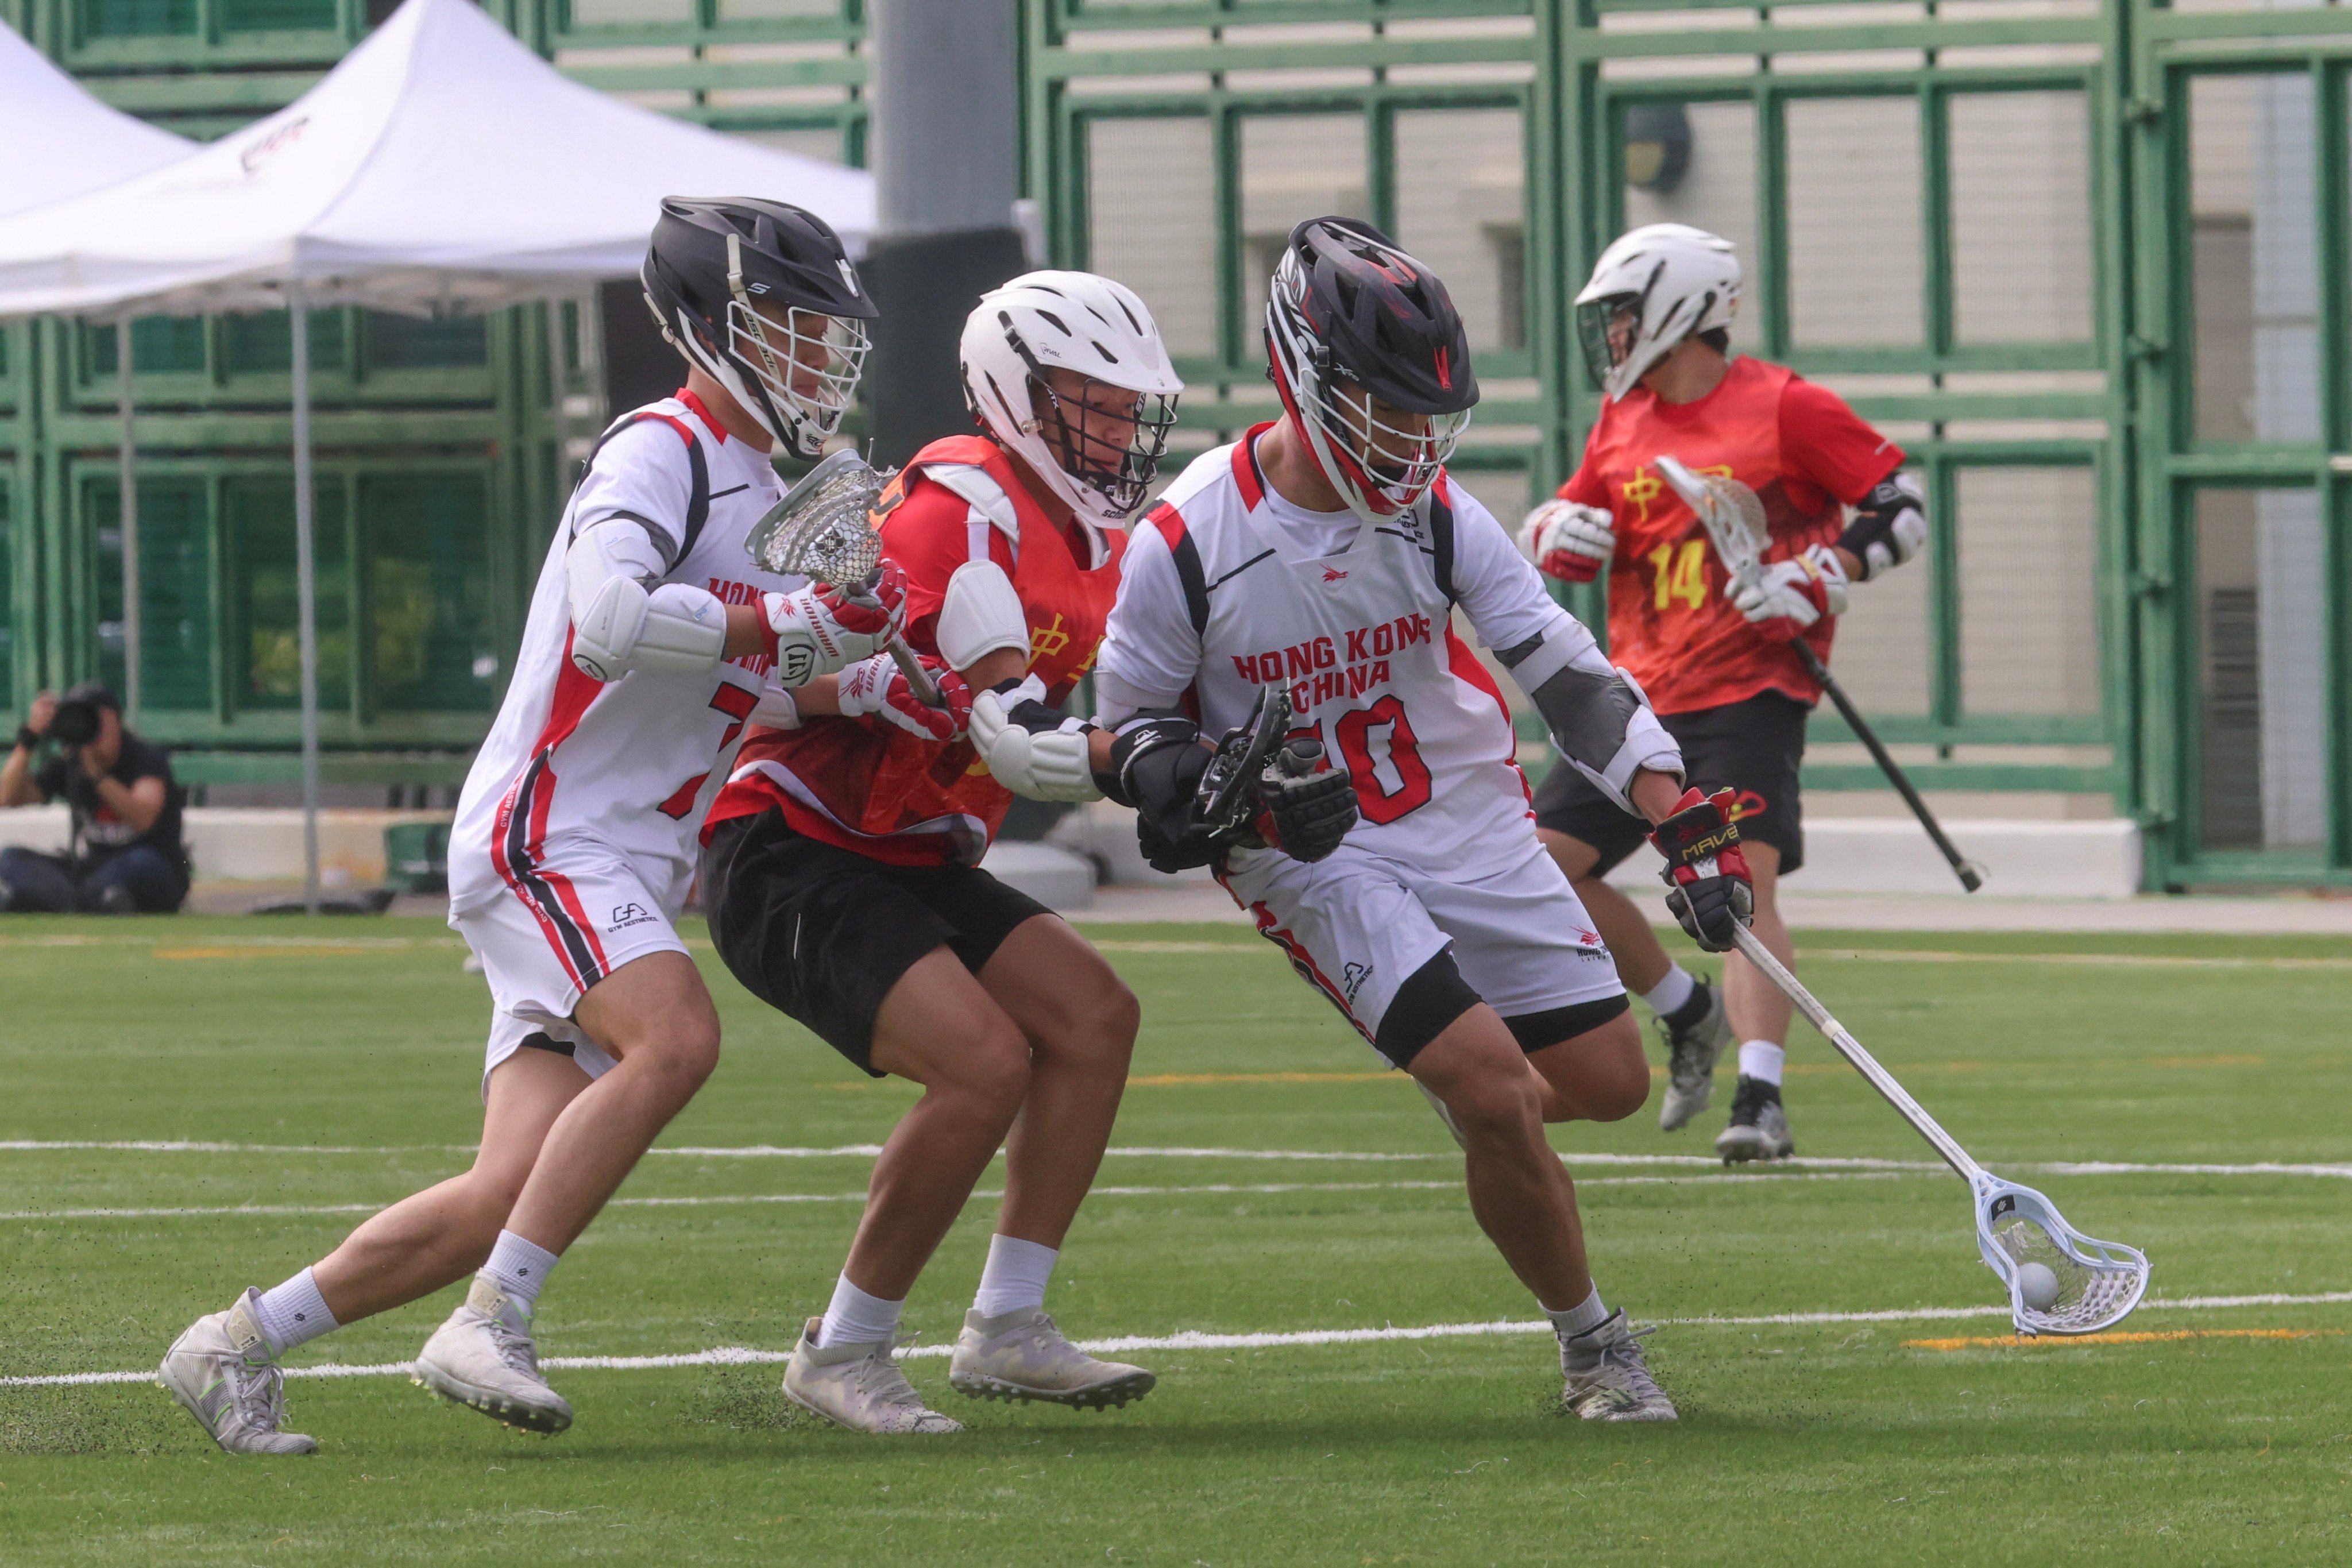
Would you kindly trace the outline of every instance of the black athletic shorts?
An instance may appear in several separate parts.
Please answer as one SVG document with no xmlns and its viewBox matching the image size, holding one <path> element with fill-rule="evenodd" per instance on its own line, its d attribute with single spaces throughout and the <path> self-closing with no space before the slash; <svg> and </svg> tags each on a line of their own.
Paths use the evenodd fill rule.
<svg viewBox="0 0 2352 1568">
<path fill-rule="evenodd" d="M 761 816 L 723 820 L 714 830 L 700 859 L 700 889 L 714 945 L 731 973 L 748 990 L 809 1028 L 869 1075 L 884 1077 L 870 1065 L 875 1019 L 886 995 L 910 967 L 935 949 L 945 945 L 975 974 L 1014 928 L 1048 909 L 982 869 L 963 866 L 898 867 L 797 834 L 773 807 Z"/>
<path fill-rule="evenodd" d="M 1709 794 L 1727 786 L 1738 792 L 1736 816 L 1742 837 L 1773 846 L 1780 853 L 1779 873 L 1790 873 L 1802 866 L 1803 853 L 1799 782 L 1808 707 L 1781 693 L 1770 690 L 1732 704 L 1659 718 L 1681 747 L 1688 783 Z M 1600 852 L 1594 876 L 1613 868 L 1646 840 L 1646 824 L 1612 803 L 1570 765 L 1557 759 L 1534 795 L 1538 826 L 1588 843 Z"/>
</svg>

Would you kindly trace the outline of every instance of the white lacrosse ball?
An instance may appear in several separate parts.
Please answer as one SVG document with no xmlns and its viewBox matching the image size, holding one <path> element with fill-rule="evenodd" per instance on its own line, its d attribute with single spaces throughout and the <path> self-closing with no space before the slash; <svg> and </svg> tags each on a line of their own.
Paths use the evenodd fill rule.
<svg viewBox="0 0 2352 1568">
<path fill-rule="evenodd" d="M 2024 1305 L 2035 1310 L 2047 1310 L 2056 1300 L 2059 1290 L 2059 1282 L 2054 1271 L 2045 1265 L 2038 1262 L 2026 1262 L 2018 1270 L 2018 1285 L 2021 1298 Z"/>
</svg>

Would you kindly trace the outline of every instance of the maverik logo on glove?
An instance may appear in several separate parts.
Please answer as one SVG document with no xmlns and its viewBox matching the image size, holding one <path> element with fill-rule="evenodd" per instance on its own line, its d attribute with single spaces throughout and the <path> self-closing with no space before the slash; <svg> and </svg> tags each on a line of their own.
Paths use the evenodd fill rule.
<svg viewBox="0 0 2352 1568">
<path fill-rule="evenodd" d="M 1731 813 L 1737 795 L 1727 787 L 1708 797 L 1694 787 L 1686 790 L 1674 813 L 1659 823 L 1650 837 L 1668 863 L 1661 874 L 1668 888 L 1667 905 L 1686 932 L 1706 951 L 1723 952 L 1736 946 L 1736 930 L 1749 923 L 1753 910 L 1752 880 Z"/>
</svg>

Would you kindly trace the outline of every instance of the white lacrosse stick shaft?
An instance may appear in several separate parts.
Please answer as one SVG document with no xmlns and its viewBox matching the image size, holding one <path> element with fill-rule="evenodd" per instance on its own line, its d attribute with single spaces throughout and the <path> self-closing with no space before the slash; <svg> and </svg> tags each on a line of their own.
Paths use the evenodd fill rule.
<svg viewBox="0 0 2352 1568">
<path fill-rule="evenodd" d="M 1749 928 L 1742 924 L 1735 931 L 1738 951 L 1765 975 L 1963 1179 L 1974 1183 L 1985 1173 L 1979 1165 L 1764 945 Z"/>
</svg>

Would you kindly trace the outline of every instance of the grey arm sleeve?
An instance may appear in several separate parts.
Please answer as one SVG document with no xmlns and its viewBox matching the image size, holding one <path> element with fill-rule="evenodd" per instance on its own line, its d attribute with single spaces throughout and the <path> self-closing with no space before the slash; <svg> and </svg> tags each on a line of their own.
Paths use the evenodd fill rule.
<svg viewBox="0 0 2352 1568">
<path fill-rule="evenodd" d="M 1678 745 L 1664 729 L 1631 678 L 1610 665 L 1587 630 L 1565 612 L 1542 634 L 1508 649 L 1497 650 L 1497 657 L 1537 706 L 1561 756 L 1612 800 L 1629 812 L 1633 809 L 1626 793 L 1635 773 L 1643 768 L 1681 778 L 1685 773 Z"/>
</svg>

